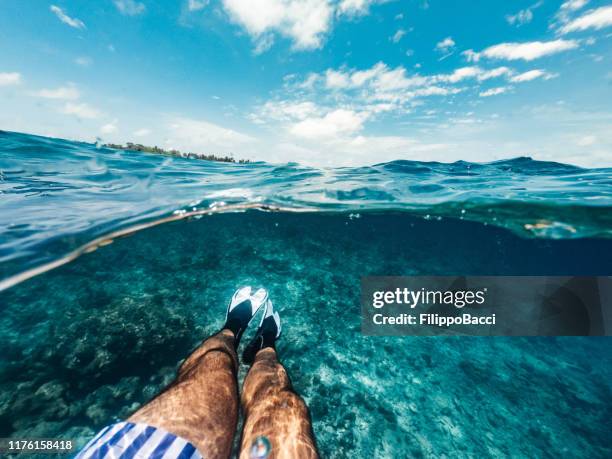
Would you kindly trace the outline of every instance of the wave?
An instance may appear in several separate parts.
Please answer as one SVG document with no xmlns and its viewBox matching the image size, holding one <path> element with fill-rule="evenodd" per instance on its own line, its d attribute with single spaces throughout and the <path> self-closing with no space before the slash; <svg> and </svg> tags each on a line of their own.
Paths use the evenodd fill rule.
<svg viewBox="0 0 612 459">
<path fill-rule="evenodd" d="M 561 163 L 537 161 L 527 157 L 484 163 L 455 162 L 447 163 L 400 160 L 364 167 L 314 168 L 292 163 L 279 165 L 257 162 L 246 164 L 223 163 L 112 149 L 93 144 L 0 131 L 0 264 L 10 261 L 23 270 L 57 260 L 63 256 L 113 232 L 175 216 L 186 218 L 209 212 L 233 212 L 250 208 L 288 212 L 340 212 L 350 214 L 399 211 L 434 220 L 446 218 L 471 221 L 506 229 L 522 237 L 547 239 L 608 238 L 612 237 L 612 168 L 587 169 Z"/>
</svg>

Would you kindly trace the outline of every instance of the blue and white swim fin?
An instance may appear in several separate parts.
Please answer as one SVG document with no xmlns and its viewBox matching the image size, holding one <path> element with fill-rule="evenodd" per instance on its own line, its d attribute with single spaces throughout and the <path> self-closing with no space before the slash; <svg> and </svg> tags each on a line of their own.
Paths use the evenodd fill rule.
<svg viewBox="0 0 612 459">
<path fill-rule="evenodd" d="M 260 350 L 266 347 L 270 347 L 274 348 L 275 342 L 280 336 L 282 330 L 280 316 L 278 312 L 274 310 L 273 304 L 271 300 L 267 299 L 263 316 L 256 334 L 246 347 L 243 353 L 243 361 L 248 364 L 252 364 L 254 360 L 256 353 Z"/>
</svg>

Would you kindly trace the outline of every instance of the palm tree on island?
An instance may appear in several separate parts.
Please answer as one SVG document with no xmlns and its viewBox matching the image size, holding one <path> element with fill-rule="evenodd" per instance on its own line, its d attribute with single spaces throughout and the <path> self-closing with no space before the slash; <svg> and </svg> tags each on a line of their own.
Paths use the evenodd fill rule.
<svg viewBox="0 0 612 459">
<path fill-rule="evenodd" d="M 174 149 L 168 150 L 155 146 L 151 147 L 140 144 L 136 144 L 128 141 L 125 145 L 109 143 L 103 145 L 103 147 L 115 149 L 151 153 L 184 158 L 223 162 L 245 164 L 251 161 L 244 159 L 235 160 L 232 156 L 220 156 L 213 154 L 207 154 L 188 152 L 184 152 Z"/>
</svg>

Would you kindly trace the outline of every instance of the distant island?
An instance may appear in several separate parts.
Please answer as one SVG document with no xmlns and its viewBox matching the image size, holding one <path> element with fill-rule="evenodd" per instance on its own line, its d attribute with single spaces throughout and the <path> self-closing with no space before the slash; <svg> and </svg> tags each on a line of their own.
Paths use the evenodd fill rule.
<svg viewBox="0 0 612 459">
<path fill-rule="evenodd" d="M 187 152 L 189 153 L 182 152 L 174 149 L 168 150 L 163 149 L 156 146 L 152 147 L 139 144 L 135 144 L 131 142 L 127 142 L 125 145 L 109 143 L 102 145 L 105 147 L 115 149 L 136 151 L 150 153 L 186 158 L 222 162 L 245 164 L 250 163 L 250 160 L 241 159 L 237 160 L 230 156 L 219 156 L 212 154 L 206 154 Z"/>
</svg>

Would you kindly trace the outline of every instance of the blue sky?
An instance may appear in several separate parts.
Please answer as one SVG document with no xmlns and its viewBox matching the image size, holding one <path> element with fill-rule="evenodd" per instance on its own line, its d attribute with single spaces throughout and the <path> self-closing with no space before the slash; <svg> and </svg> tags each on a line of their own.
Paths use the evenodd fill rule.
<svg viewBox="0 0 612 459">
<path fill-rule="evenodd" d="M 369 164 L 396 159 L 489 161 L 521 155 L 590 166 L 612 165 L 612 2 L 592 0 L 544 1 L 340 0 L 187 0 L 162 2 L 149 0 L 39 1 L 0 0 L 0 129 L 90 141 L 133 142 L 191 151 L 224 154 L 273 162 L 295 161 L 326 166 Z"/>
</svg>

